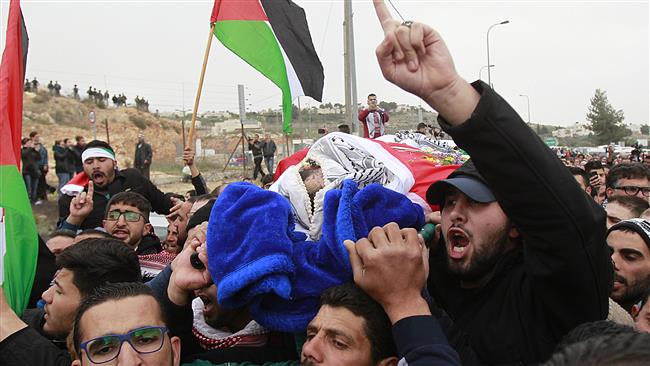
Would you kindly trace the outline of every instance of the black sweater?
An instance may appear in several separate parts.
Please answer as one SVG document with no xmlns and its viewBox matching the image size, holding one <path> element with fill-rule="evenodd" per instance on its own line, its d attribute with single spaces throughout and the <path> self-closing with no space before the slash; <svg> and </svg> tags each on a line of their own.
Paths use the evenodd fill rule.
<svg viewBox="0 0 650 366">
<path fill-rule="evenodd" d="M 441 119 L 441 125 L 460 147 L 468 152 L 477 168 L 485 178 L 503 210 L 522 235 L 523 245 L 504 256 L 496 266 L 495 274 L 482 288 L 469 290 L 460 288 L 459 282 L 446 272 L 444 244 L 430 258 L 429 291 L 454 320 L 456 324 L 468 334 L 471 346 L 485 364 L 534 364 L 547 359 L 562 336 L 579 324 L 606 318 L 612 278 L 611 260 L 605 239 L 605 211 L 578 187 L 570 172 L 504 100 L 482 82 L 472 84 L 482 96 L 470 120 L 458 126 L 451 126 Z"/>
</svg>

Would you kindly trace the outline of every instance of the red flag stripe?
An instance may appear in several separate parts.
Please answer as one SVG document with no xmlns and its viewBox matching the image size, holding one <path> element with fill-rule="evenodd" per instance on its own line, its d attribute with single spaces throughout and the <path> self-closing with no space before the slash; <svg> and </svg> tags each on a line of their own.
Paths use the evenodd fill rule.
<svg viewBox="0 0 650 366">
<path fill-rule="evenodd" d="M 210 21 L 212 23 L 219 21 L 232 20 L 268 21 L 268 18 L 261 5 L 259 0 L 215 0 Z"/>
<path fill-rule="evenodd" d="M 3 127 L 0 139 L 0 165 L 15 165 L 19 167 L 21 160 L 20 143 L 22 131 L 23 84 L 25 62 L 23 44 L 28 41 L 22 37 L 26 34 L 21 12 L 19 0 L 10 1 L 5 48 L 0 66 L 0 123 Z"/>
</svg>

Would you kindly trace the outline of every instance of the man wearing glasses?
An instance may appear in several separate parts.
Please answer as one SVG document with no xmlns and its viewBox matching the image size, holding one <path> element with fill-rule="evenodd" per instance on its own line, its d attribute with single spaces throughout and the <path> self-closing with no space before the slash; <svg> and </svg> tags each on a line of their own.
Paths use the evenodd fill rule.
<svg viewBox="0 0 650 366">
<path fill-rule="evenodd" d="M 650 201 L 650 169 L 640 163 L 623 163 L 613 167 L 607 176 L 606 181 L 606 193 L 608 198 L 619 195 L 637 196 Z"/>
<path fill-rule="evenodd" d="M 149 222 L 149 218 L 151 206 L 148 200 L 138 193 L 132 192 L 121 192 L 112 197 L 107 206 L 107 210 L 103 223 L 103 228 L 110 234 L 123 241 L 139 255 L 153 254 L 158 253 L 163 249 L 158 238 L 151 234 L 152 230 L 152 226 Z"/>
<path fill-rule="evenodd" d="M 129 191 L 117 193 L 109 200 L 102 223 L 103 229 L 110 234 L 122 241 L 135 251 L 137 255 L 155 254 L 162 251 L 162 247 L 158 238 L 152 234 L 152 226 L 149 222 L 149 218 L 152 207 L 149 201 L 139 193 Z M 93 186 L 91 182 L 87 193 L 83 192 L 71 200 L 69 216 L 83 218 L 94 210 Z M 63 226 L 69 230 L 76 231 L 79 227 L 66 222 Z"/>
<path fill-rule="evenodd" d="M 181 343 L 179 338 L 169 334 L 161 308 L 149 287 L 139 283 L 117 283 L 102 287 L 83 301 L 76 315 L 73 331 L 73 345 L 77 360 L 72 361 L 72 366 L 91 365 L 111 365 L 176 366 L 180 365 L 180 353 Z"/>
</svg>

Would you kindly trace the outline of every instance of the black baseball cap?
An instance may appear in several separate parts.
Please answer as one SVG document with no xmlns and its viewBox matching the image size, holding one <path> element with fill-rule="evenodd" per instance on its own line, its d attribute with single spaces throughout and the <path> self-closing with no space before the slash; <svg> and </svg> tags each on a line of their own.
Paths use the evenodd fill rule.
<svg viewBox="0 0 650 366">
<path fill-rule="evenodd" d="M 475 201 L 482 203 L 496 202 L 496 198 L 484 179 L 473 164 L 469 159 L 465 164 L 450 174 L 447 179 L 441 180 L 432 184 L 427 191 L 426 198 L 429 203 L 434 204 L 442 205 L 447 188 L 450 186 L 454 187 Z"/>
</svg>

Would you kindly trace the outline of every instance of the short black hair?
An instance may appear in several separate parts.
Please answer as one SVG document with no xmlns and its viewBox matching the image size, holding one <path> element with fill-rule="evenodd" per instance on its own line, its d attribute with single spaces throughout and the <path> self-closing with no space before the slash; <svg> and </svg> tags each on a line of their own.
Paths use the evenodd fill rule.
<svg viewBox="0 0 650 366">
<path fill-rule="evenodd" d="M 577 175 L 581 176 L 584 182 L 586 188 L 590 186 L 590 182 L 589 177 L 587 173 L 584 169 L 577 167 L 571 166 L 567 166 L 567 168 L 571 173 L 571 174 L 575 176 Z"/>
<path fill-rule="evenodd" d="M 154 294 L 150 287 L 138 282 L 122 282 L 106 284 L 95 289 L 90 295 L 83 299 L 76 313 L 72 333 L 72 340 L 75 353 L 80 357 L 80 345 L 82 336 L 80 326 L 80 321 L 82 317 L 89 309 L 93 307 L 109 301 L 113 301 L 131 297 L 144 296 L 149 296 L 155 299 L 159 307 L 159 312 L 164 323 L 167 324 L 167 320 L 164 312 L 159 300 Z"/>
<path fill-rule="evenodd" d="M 627 333 L 607 336 L 595 337 L 582 342 L 572 344 L 555 353 L 543 366 L 576 366 L 580 365 L 599 366 L 646 366 L 650 357 L 650 333 L 631 332 Z"/>
<path fill-rule="evenodd" d="M 370 343 L 371 347 L 371 354 L 373 365 L 386 358 L 399 356 L 392 335 L 392 325 L 387 315 L 380 304 L 374 300 L 356 285 L 353 283 L 347 283 L 339 286 L 332 287 L 323 292 L 321 296 L 321 306 L 327 306 L 335 308 L 343 308 L 364 319 L 364 332 Z"/>
<path fill-rule="evenodd" d="M 621 179 L 648 179 L 650 182 L 650 170 L 644 165 L 641 163 L 635 162 L 633 163 L 624 163 L 618 164 L 611 168 L 606 178 L 606 187 L 611 188 L 617 188 L 618 181 Z"/>
<path fill-rule="evenodd" d="M 91 141 L 85 145 L 84 150 L 84 151 L 90 148 L 102 148 L 110 150 L 114 155 L 115 153 L 112 147 L 107 143 L 103 141 L 99 140 L 93 140 Z"/>
<path fill-rule="evenodd" d="M 376 94 L 372 93 L 368 94 L 368 97 L 366 98 L 370 98 L 371 96 L 375 96 L 376 98 Z"/>
<path fill-rule="evenodd" d="M 618 203 L 622 206 L 630 210 L 634 217 L 636 218 L 640 217 L 642 213 L 650 207 L 650 203 L 646 199 L 636 196 L 623 195 L 608 197 L 608 204 L 614 203 Z"/>
<path fill-rule="evenodd" d="M 563 348 L 573 344 L 582 342 L 595 337 L 615 335 L 637 332 L 632 327 L 619 324 L 609 320 L 602 320 L 598 321 L 588 322 L 579 325 L 565 335 L 557 345 L 555 349 L 557 352 Z"/>
<path fill-rule="evenodd" d="M 585 164 L 584 168 L 586 172 L 589 172 L 593 170 L 597 170 L 602 169 L 604 168 L 600 160 L 590 160 Z"/>
<path fill-rule="evenodd" d="M 126 192 L 122 192 L 118 193 L 110 199 L 107 205 L 104 217 L 107 217 L 112 205 L 119 204 L 123 204 L 135 207 L 142 213 L 145 219 L 145 223 L 149 221 L 150 213 L 152 208 L 150 202 L 145 197 L 138 193 L 131 191 Z"/>
<path fill-rule="evenodd" d="M 89 238 L 83 240 L 76 244 L 65 249 L 56 259 L 57 267 L 67 269 L 73 273 L 73 283 L 78 289 L 83 298 L 96 288 L 107 283 L 120 282 L 142 282 L 139 260 L 135 252 L 121 241 L 116 239 Z"/>
<path fill-rule="evenodd" d="M 40 134 L 36 131 L 31 131 L 29 135 L 30 138 L 32 138 L 37 135 Z"/>
<path fill-rule="evenodd" d="M 269 174 L 264 175 L 261 179 L 261 181 L 260 183 L 263 188 L 266 184 L 273 183 L 274 179 L 274 175 L 269 173 Z"/>
<path fill-rule="evenodd" d="M 76 234 L 76 236 L 94 235 L 102 238 L 111 239 L 116 239 L 113 235 L 106 232 L 102 230 L 91 228 L 93 229 L 86 229 Z"/>
<path fill-rule="evenodd" d="M 421 124 L 420 122 L 417 126 L 417 130 L 421 129 L 422 128 L 426 128 L 427 126 L 426 124 L 421 122 Z"/>
<path fill-rule="evenodd" d="M 67 138 L 65 138 L 64 137 L 63 142 L 67 144 L 67 142 L 71 139 Z"/>
<path fill-rule="evenodd" d="M 64 237 L 73 238 L 73 240 L 76 236 L 76 233 L 70 230 L 63 229 L 59 229 L 52 232 L 49 236 L 50 239 L 61 236 Z"/>
<path fill-rule="evenodd" d="M 348 133 L 349 135 L 350 131 L 350 126 L 347 124 L 341 124 L 337 126 L 339 132 Z"/>
<path fill-rule="evenodd" d="M 83 139 L 84 139 L 84 137 L 80 135 L 76 135 L 75 138 L 76 141 L 78 142 Z"/>
</svg>

